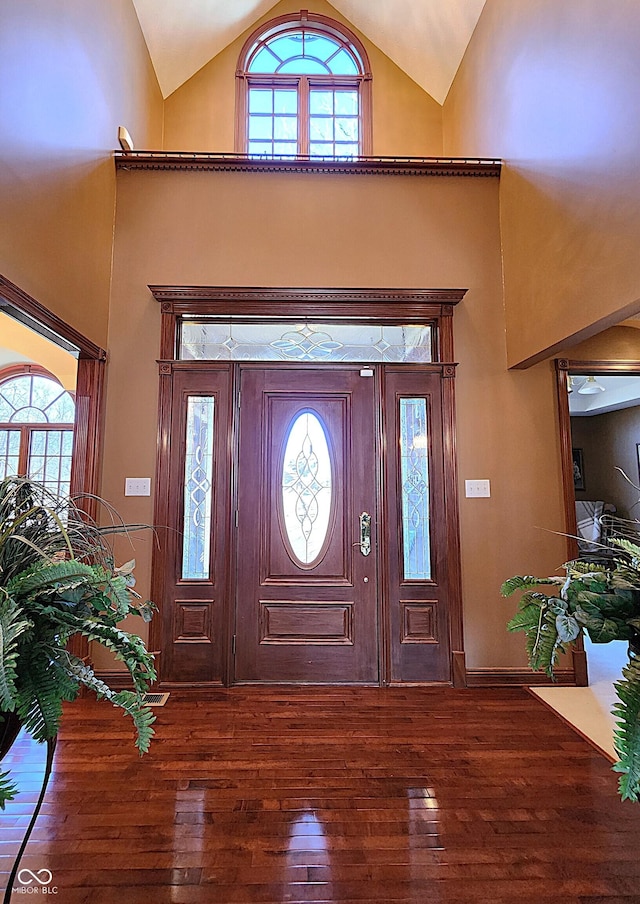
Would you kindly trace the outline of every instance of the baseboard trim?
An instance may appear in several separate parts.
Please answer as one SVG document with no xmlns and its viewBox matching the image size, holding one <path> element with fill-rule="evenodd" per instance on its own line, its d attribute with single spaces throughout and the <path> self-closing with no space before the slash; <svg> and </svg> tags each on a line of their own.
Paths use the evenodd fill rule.
<svg viewBox="0 0 640 904">
<path fill-rule="evenodd" d="M 98 679 L 105 682 L 108 686 L 116 690 L 121 689 L 129 689 L 133 687 L 133 683 L 129 671 L 113 669 L 114 670 L 95 670 L 95 674 Z"/>
<path fill-rule="evenodd" d="M 575 686 L 576 682 L 574 669 L 561 669 L 557 670 L 553 681 L 543 673 L 524 668 L 519 669 L 513 668 L 482 668 L 478 669 L 466 669 L 466 683 L 468 687 L 515 686 Z"/>
</svg>

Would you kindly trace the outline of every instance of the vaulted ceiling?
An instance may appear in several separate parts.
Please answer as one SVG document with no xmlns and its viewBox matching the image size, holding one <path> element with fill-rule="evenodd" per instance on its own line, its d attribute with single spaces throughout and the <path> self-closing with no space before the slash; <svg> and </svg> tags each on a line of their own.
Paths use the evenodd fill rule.
<svg viewBox="0 0 640 904">
<path fill-rule="evenodd" d="M 332 0 L 332 5 L 439 103 L 443 103 L 484 6 L 487 0 Z M 133 0 L 163 94 L 167 97 L 217 54 L 276 5 L 272 0 Z"/>
</svg>

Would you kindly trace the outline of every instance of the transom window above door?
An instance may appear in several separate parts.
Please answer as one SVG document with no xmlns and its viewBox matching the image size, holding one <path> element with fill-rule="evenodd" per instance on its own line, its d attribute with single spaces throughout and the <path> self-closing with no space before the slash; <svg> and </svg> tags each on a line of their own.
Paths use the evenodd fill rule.
<svg viewBox="0 0 640 904">
<path fill-rule="evenodd" d="M 272 21 L 251 36 L 245 45 L 238 65 L 238 151 L 254 156 L 277 157 L 312 156 L 334 158 L 353 158 L 370 153 L 370 72 L 365 50 L 357 38 L 339 24 L 325 17 L 302 13 L 297 18 L 285 17 Z"/>
</svg>

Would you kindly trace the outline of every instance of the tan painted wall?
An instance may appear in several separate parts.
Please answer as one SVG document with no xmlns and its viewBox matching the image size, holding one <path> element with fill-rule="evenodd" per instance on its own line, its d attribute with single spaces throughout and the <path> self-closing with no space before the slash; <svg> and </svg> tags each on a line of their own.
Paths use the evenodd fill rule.
<svg viewBox="0 0 640 904">
<path fill-rule="evenodd" d="M 139 143 L 162 147 L 162 100 L 131 0 L 3 0 L 0 18 L 0 98 L 0 272 L 98 344 L 106 345 L 116 177 L 111 156 L 117 144 L 117 125 L 126 125 Z"/>
<path fill-rule="evenodd" d="M 346 25 L 363 41 L 369 55 L 373 76 L 373 155 L 436 156 L 442 154 L 442 107 L 369 41 L 328 3 L 319 0 L 312 6 L 313 12 L 329 16 Z M 235 92 L 235 74 L 241 49 L 254 28 L 252 27 L 166 99 L 164 148 L 168 150 L 183 150 L 215 152 L 234 152 Z M 254 26 L 280 15 L 300 11 L 300 3 L 283 0 Z"/>
<path fill-rule="evenodd" d="M 75 391 L 77 376 L 77 362 L 75 357 L 66 351 L 5 314 L 0 313 L 0 370 L 13 364 L 26 363 L 38 364 L 56 376 L 65 389 Z"/>
<path fill-rule="evenodd" d="M 511 574 L 553 570 L 564 559 L 564 544 L 550 531 L 563 529 L 553 370 L 548 363 L 524 372 L 507 372 L 502 304 L 497 180 L 481 179 L 394 178 L 285 174 L 123 172 L 119 174 L 114 267 L 111 354 L 103 492 L 131 522 L 152 520 L 152 500 L 123 498 L 124 476 L 153 476 L 155 463 L 160 312 L 147 287 L 151 284 L 468 287 L 468 294 L 455 313 L 456 356 L 461 363 L 457 379 L 459 478 L 490 478 L 492 498 L 461 501 L 462 554 L 468 663 L 471 667 L 523 665 L 522 638 L 506 635 L 505 623 L 514 606 L 499 597 L 499 584 Z M 141 591 L 148 592 L 149 541 L 143 540 L 136 548 Z"/>
<path fill-rule="evenodd" d="M 640 184 L 638 164 L 640 137 L 640 8 L 635 0 L 562 0 L 488 0 L 444 107 L 444 153 L 498 156 L 506 161 L 501 197 L 509 364 L 515 365 L 577 334 L 582 339 L 640 309 Z"/>
</svg>

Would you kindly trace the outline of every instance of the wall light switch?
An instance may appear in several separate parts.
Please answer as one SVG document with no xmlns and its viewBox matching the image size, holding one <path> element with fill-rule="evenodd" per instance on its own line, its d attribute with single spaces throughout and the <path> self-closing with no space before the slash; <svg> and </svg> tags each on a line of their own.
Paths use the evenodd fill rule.
<svg viewBox="0 0 640 904">
<path fill-rule="evenodd" d="M 151 478 L 125 478 L 125 496 L 151 496 Z"/>
<path fill-rule="evenodd" d="M 465 480 L 465 496 L 468 498 L 490 497 L 490 482 L 487 478 L 482 480 Z"/>
</svg>

